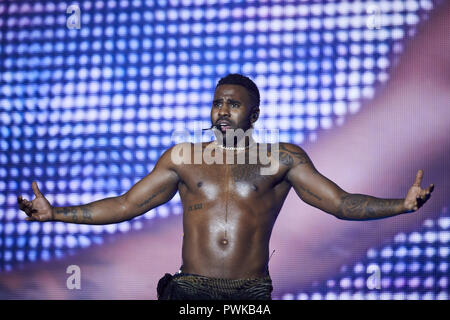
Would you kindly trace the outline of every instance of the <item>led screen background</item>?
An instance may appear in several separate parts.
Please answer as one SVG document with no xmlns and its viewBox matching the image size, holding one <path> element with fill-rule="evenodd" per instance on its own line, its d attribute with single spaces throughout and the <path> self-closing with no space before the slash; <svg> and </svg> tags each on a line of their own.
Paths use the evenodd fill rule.
<svg viewBox="0 0 450 320">
<path fill-rule="evenodd" d="M 407 52 L 407 44 L 415 39 L 419 25 L 427 22 L 442 2 L 424 1 L 353 1 L 349 2 L 281 1 L 194 1 L 0 1 L 0 8 L 0 242 L 0 297 L 5 298 L 155 298 L 156 281 L 166 272 L 176 272 L 181 263 L 181 205 L 178 194 L 168 203 L 130 221 L 106 226 L 27 222 L 16 206 L 17 194 L 32 200 L 31 181 L 37 181 L 43 193 L 54 206 L 78 205 L 122 194 L 152 170 L 161 153 L 173 144 L 172 135 L 175 130 L 209 128 L 211 103 L 216 81 L 228 73 L 237 72 L 253 78 L 261 91 L 261 114 L 255 129 L 279 129 L 280 141 L 295 143 L 308 150 L 321 172 L 348 191 L 387 198 L 403 198 L 416 173 L 413 169 L 404 174 L 396 167 L 380 161 L 372 169 L 364 170 L 357 157 L 352 163 L 342 162 L 333 171 L 324 160 L 349 152 L 357 138 L 364 138 L 381 160 L 388 146 L 364 136 L 345 135 L 345 131 L 364 122 L 364 114 L 375 119 L 376 137 L 388 133 L 381 121 L 393 119 L 388 111 L 377 117 L 378 97 L 390 97 L 391 74 Z M 397 298 L 448 299 L 448 259 L 449 219 L 445 200 L 435 202 L 428 216 L 401 217 L 386 221 L 348 223 L 335 220 L 306 206 L 290 194 L 275 227 L 270 248 L 276 250 L 270 263 L 275 299 Z M 66 266 L 80 265 L 84 287 L 78 292 L 66 288 Z M 445 158 L 439 156 L 435 171 L 425 170 L 424 185 L 432 183 L 431 176 L 446 177 Z M 81 28 L 69 29 L 67 8 L 74 3 L 80 8 Z M 421 141 L 420 165 L 435 164 L 431 144 Z M 383 179 L 398 178 L 399 184 L 376 189 L 372 171 L 380 170 Z M 345 230 L 337 233 L 333 243 L 315 247 L 314 241 L 327 237 L 338 224 Z M 365 186 L 355 190 L 340 175 L 366 177 Z M 381 277 L 379 289 L 368 288 L 367 279 L 379 269 Z M 320 148 L 341 136 L 340 149 Z M 311 240 L 310 245 L 291 241 L 296 233 Z M 401 134 L 413 124 L 400 121 L 395 126 Z M 431 132 L 441 126 L 429 119 L 425 124 Z M 407 101 L 412 94 L 405 90 L 396 101 Z M 393 158 L 399 166 L 411 159 Z M 298 221 L 286 220 L 294 214 Z M 443 103 L 433 100 L 441 109 Z M 131 258 L 122 254 L 132 252 Z"/>
</svg>

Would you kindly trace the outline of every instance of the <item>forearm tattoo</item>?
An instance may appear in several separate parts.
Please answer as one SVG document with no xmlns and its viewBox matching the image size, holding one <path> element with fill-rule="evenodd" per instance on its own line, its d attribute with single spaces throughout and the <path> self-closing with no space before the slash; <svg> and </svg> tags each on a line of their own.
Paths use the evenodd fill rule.
<svg viewBox="0 0 450 320">
<path fill-rule="evenodd" d="M 71 217 L 71 221 L 74 223 L 87 223 L 92 221 L 92 206 L 90 205 L 83 205 L 85 206 L 73 207 L 63 207 L 59 208 L 56 210 L 56 214 L 62 214 L 66 217 Z M 80 211 L 81 213 L 81 218 L 80 215 Z"/>
<path fill-rule="evenodd" d="M 348 220 L 365 220 L 378 219 L 393 216 L 402 213 L 403 199 L 383 199 L 361 194 L 349 194 L 341 197 L 340 210 L 340 218 Z"/>
<path fill-rule="evenodd" d="M 89 205 L 88 205 L 81 207 L 82 213 L 82 215 L 83 221 L 88 222 L 92 221 L 92 207 Z"/>
</svg>

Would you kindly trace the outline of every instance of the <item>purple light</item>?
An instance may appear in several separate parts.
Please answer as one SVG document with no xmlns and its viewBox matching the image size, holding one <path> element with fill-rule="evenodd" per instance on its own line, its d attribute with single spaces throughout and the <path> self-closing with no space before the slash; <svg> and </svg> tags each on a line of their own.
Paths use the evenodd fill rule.
<svg viewBox="0 0 450 320">
<path fill-rule="evenodd" d="M 431 288 L 433 287 L 435 283 L 434 283 L 435 281 L 433 277 L 429 277 L 424 280 L 423 281 L 423 286 L 426 288 Z"/>
<path fill-rule="evenodd" d="M 400 278 L 396 278 L 394 281 L 394 286 L 397 288 L 401 288 L 405 286 L 405 278 L 401 277 Z"/>
<path fill-rule="evenodd" d="M 411 288 L 417 288 L 420 284 L 420 279 L 419 277 L 415 277 L 408 280 L 408 286 Z"/>
<path fill-rule="evenodd" d="M 438 282 L 438 285 L 442 288 L 447 288 L 448 286 L 448 277 L 441 277 Z"/>
</svg>

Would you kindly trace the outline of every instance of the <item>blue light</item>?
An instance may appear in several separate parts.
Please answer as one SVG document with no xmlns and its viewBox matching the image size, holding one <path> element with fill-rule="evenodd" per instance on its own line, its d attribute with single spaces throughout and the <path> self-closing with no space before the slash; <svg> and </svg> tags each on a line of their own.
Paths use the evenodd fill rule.
<svg viewBox="0 0 450 320">
<path fill-rule="evenodd" d="M 4 112 L 0 112 L 0 164 L 0 189 L 10 192 L 31 188 L 17 177 L 40 177 L 47 190 L 59 204 L 80 203 L 95 199 L 86 196 L 96 191 L 96 200 L 109 192 L 125 191 L 141 175 L 152 169 L 162 150 L 170 145 L 169 133 L 180 125 L 184 127 L 187 118 L 208 123 L 213 90 L 218 78 L 229 72 L 244 72 L 257 80 L 266 110 L 260 124 L 282 129 L 282 138 L 300 144 L 305 141 L 305 130 L 316 131 L 333 127 L 335 115 L 341 116 L 359 111 L 359 99 L 374 97 L 376 80 L 388 80 L 387 71 L 392 62 L 390 54 L 397 56 L 403 49 L 399 42 L 410 32 L 399 27 L 406 23 L 410 27 L 420 21 L 417 9 L 428 10 L 433 7 L 432 1 L 386 3 L 388 26 L 380 29 L 368 29 L 365 25 L 365 7 L 363 3 L 260 3 L 253 1 L 245 8 L 240 5 L 218 8 L 204 0 L 159 2 L 157 9 L 151 1 L 87 1 L 82 4 L 82 30 L 68 30 L 65 26 L 65 15 L 56 17 L 51 13 L 64 11 L 66 5 L 53 3 L 11 4 L 7 13 L 4 5 L 0 4 L 1 22 L 5 32 L 0 35 L 4 47 L 0 107 Z M 0 194 L 0 212 L 5 212 L 0 223 L 0 232 L 5 236 L 2 245 L 10 247 L 9 260 L 6 264 L 4 249 L 0 254 L 4 270 L 14 267 L 8 262 L 57 258 L 64 256 L 67 242 L 74 248 L 102 242 L 100 234 L 121 232 L 118 227 L 78 229 L 61 227 L 50 228 L 18 223 L 21 219 L 13 209 L 7 210 L 9 199 Z M 412 244 L 434 244 L 437 248 L 423 247 L 393 247 L 389 257 L 383 257 L 392 270 L 392 259 L 419 259 L 423 258 L 448 259 L 448 234 L 431 230 L 428 234 L 417 233 L 409 239 Z M 296 293 L 286 297 L 319 299 L 334 297 L 361 298 L 360 291 L 328 293 L 315 291 L 308 294 Z M 405 270 L 418 274 L 431 265 L 414 261 L 405 265 Z M 165 217 L 176 212 L 168 207 L 148 215 L 143 219 Z M 350 280 L 349 288 L 362 287 L 361 278 Z M 401 288 L 417 286 L 417 281 L 405 279 Z M 435 270 L 447 270 L 447 264 L 436 262 Z M 11 13 L 21 13 L 26 7 L 27 15 L 6 17 Z M 374 249 L 366 258 L 377 259 L 378 252 Z M 313 142 L 317 132 L 310 132 L 306 138 Z M 374 298 L 403 296 L 386 293 Z M 22 251 L 13 246 L 11 238 L 17 234 L 16 244 Z M 126 232 L 131 231 L 131 224 L 120 227 Z M 37 251 L 40 246 L 48 249 L 47 254 Z M 47 28 L 34 28 L 47 22 Z M 84 239 L 77 236 L 77 232 L 84 232 Z M 68 233 L 76 238 L 65 239 Z"/>
<path fill-rule="evenodd" d="M 10 237 L 6 237 L 4 240 L 4 246 L 8 248 L 13 247 L 14 245 L 14 238 Z"/>
<path fill-rule="evenodd" d="M 43 247 L 47 247 L 47 248 L 51 246 L 51 242 L 52 242 L 50 237 L 46 235 L 42 237 L 42 241 L 41 244 Z"/>
<path fill-rule="evenodd" d="M 12 252 L 8 250 L 5 250 L 3 253 L 3 260 L 7 262 L 11 260 L 13 256 Z"/>
<path fill-rule="evenodd" d="M 443 246 L 439 248 L 439 252 L 438 253 L 441 258 L 446 259 L 449 255 L 449 247 L 447 247 Z"/>
<path fill-rule="evenodd" d="M 50 252 L 47 250 L 42 250 L 40 256 L 41 259 L 45 261 L 46 261 L 50 260 L 51 256 Z"/>
</svg>

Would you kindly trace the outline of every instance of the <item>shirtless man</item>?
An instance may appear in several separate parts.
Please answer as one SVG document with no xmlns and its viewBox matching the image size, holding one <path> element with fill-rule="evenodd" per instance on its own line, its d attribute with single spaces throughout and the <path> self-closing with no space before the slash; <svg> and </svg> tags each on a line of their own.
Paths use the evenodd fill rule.
<svg viewBox="0 0 450 320">
<path fill-rule="evenodd" d="M 204 152 L 209 148 L 216 157 L 223 159 L 222 163 L 179 163 L 174 156 L 176 145 L 164 152 L 151 172 L 123 195 L 104 199 L 80 206 L 62 207 L 53 207 L 39 190 L 36 181 L 31 184 L 36 198 L 31 201 L 18 197 L 19 208 L 28 215 L 27 221 L 58 221 L 87 224 L 111 224 L 131 219 L 169 201 L 178 191 L 183 205 L 183 229 L 182 265 L 179 272 L 174 275 L 167 273 L 158 283 L 158 299 L 271 299 L 272 284 L 268 269 L 270 236 L 278 214 L 291 187 L 303 201 L 332 215 L 339 219 L 356 220 L 378 219 L 416 211 L 429 199 L 434 188 L 433 184 L 424 190 L 420 186 L 424 171 L 419 170 L 414 183 L 403 199 L 380 199 L 368 195 L 348 193 L 317 171 L 307 153 L 297 145 L 286 143 L 277 143 L 278 151 L 274 157 L 273 145 L 268 145 L 267 154 L 271 160 L 277 162 L 277 171 L 266 176 L 260 173 L 264 166 L 259 158 L 256 164 L 249 161 L 250 149 L 263 147 L 250 138 L 243 143 L 242 136 L 230 141 L 227 133 L 240 129 L 244 132 L 251 129 L 259 114 L 259 90 L 249 78 L 236 74 L 231 74 L 221 79 L 216 86 L 211 112 L 211 122 L 217 138 L 214 142 L 201 143 L 200 148 L 189 148 L 192 160 L 198 151 Z M 226 158 L 227 151 L 234 157 L 244 154 L 245 163 L 229 162 Z M 188 143 L 182 146 L 194 146 Z"/>
</svg>

